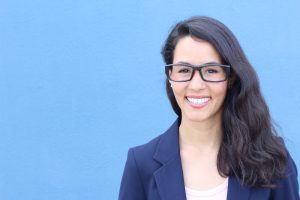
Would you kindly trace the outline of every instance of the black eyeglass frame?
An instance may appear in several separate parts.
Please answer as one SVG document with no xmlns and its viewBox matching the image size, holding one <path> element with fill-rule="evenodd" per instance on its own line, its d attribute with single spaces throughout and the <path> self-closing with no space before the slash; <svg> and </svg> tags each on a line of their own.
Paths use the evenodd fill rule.
<svg viewBox="0 0 300 200">
<path fill-rule="evenodd" d="M 200 65 L 195 66 L 195 65 L 190 64 L 186 63 L 178 63 L 176 64 L 169 64 L 165 65 L 165 72 L 167 76 L 168 80 L 176 82 L 186 82 L 192 80 L 192 79 L 194 76 L 196 70 L 200 72 L 199 73 L 203 81 L 210 82 L 223 82 L 227 80 L 230 73 L 231 66 L 229 65 L 220 64 L 214 63 L 208 63 Z M 224 80 L 216 81 L 206 80 L 203 76 L 201 69 L 201 68 L 205 67 L 209 67 L 207 66 L 219 66 L 224 67 L 226 75 L 225 79 Z M 187 80 L 181 81 L 172 80 L 170 77 L 169 73 L 170 67 L 174 67 L 172 66 L 184 66 L 191 67 L 192 69 L 192 73 L 191 78 Z"/>
</svg>

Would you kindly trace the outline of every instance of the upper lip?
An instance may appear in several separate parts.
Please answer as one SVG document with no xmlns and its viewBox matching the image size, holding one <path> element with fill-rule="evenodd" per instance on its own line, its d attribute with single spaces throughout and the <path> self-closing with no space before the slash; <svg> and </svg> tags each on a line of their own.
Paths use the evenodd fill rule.
<svg viewBox="0 0 300 200">
<path fill-rule="evenodd" d="M 203 96 L 193 95 L 189 95 L 185 97 L 189 98 L 193 98 L 197 99 L 206 98 L 212 98 L 209 96 Z"/>
</svg>

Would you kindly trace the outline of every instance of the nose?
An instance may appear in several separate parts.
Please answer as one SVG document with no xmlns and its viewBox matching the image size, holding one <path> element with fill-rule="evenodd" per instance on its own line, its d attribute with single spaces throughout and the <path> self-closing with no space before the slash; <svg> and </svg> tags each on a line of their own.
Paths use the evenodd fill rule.
<svg viewBox="0 0 300 200">
<path fill-rule="evenodd" d="M 199 71 L 197 70 L 196 70 L 192 78 L 189 83 L 189 88 L 194 90 L 198 90 L 203 89 L 206 87 L 206 83 L 202 78 Z"/>
</svg>

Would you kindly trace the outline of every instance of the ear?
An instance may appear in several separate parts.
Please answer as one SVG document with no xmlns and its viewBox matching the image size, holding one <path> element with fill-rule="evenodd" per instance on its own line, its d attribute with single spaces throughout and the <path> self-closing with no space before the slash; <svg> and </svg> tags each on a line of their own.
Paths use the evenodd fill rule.
<svg viewBox="0 0 300 200">
<path fill-rule="evenodd" d="M 169 85 L 171 89 L 172 87 L 172 83 L 169 79 Z"/>
</svg>

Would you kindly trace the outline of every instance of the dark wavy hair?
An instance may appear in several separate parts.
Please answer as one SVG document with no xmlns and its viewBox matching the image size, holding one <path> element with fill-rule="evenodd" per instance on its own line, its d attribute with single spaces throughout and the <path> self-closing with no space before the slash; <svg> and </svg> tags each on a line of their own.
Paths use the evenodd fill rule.
<svg viewBox="0 0 300 200">
<path fill-rule="evenodd" d="M 236 176 L 242 183 L 250 186 L 267 187 L 275 187 L 274 180 L 283 177 L 287 163 L 287 154 L 282 139 L 279 138 L 275 129 L 272 123 L 268 108 L 262 95 L 260 90 L 258 77 L 255 71 L 249 62 L 236 38 L 230 30 L 223 24 L 217 20 L 207 17 L 197 16 L 178 23 L 174 27 L 166 40 L 161 52 L 166 64 L 173 64 L 173 56 L 174 50 L 178 41 L 185 36 L 189 36 L 206 41 L 213 45 L 219 54 L 223 63 L 231 66 L 231 70 L 229 80 L 229 88 L 223 105 L 222 124 L 224 133 L 217 160 L 217 168 L 221 176 Z M 166 91 L 170 102 L 175 113 L 181 118 L 181 110 L 177 103 L 169 82 L 166 78 Z"/>
</svg>

